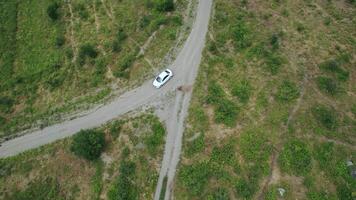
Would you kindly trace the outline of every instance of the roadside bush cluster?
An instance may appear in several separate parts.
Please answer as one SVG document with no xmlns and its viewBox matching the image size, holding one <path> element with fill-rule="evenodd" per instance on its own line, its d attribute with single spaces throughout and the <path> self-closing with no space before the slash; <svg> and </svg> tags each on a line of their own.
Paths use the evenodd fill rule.
<svg viewBox="0 0 356 200">
<path fill-rule="evenodd" d="M 278 101 L 283 102 L 289 102 L 295 99 L 299 96 L 299 90 L 294 82 L 288 81 L 283 81 L 283 82 L 278 88 L 276 95 L 275 95 Z"/>
<path fill-rule="evenodd" d="M 292 139 L 284 145 L 283 149 L 279 157 L 279 161 L 281 168 L 282 171 L 293 174 L 298 175 L 304 175 L 308 173 L 311 169 L 312 165 L 311 158 L 311 154 L 306 144 L 301 141 L 294 139 Z"/>
<path fill-rule="evenodd" d="M 92 129 L 88 129 L 90 130 L 81 130 L 80 132 L 73 136 L 73 141 L 71 147 L 71 151 L 78 156 L 82 157 L 88 160 L 94 160 L 100 157 L 101 154 L 104 149 L 105 145 L 105 142 L 104 133 L 100 131 Z"/>
</svg>

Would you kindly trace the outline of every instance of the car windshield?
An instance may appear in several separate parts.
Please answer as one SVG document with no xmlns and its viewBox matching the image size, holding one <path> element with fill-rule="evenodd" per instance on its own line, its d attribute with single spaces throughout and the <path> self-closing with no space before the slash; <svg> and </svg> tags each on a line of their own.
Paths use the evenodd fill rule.
<svg viewBox="0 0 356 200">
<path fill-rule="evenodd" d="M 162 81 L 161 77 L 158 77 L 156 78 L 157 82 L 161 82 Z"/>
</svg>

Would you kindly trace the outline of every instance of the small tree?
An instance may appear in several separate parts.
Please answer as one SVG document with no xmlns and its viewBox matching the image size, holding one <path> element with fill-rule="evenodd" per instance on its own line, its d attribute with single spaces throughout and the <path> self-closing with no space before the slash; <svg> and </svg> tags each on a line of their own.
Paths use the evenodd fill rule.
<svg viewBox="0 0 356 200">
<path fill-rule="evenodd" d="M 103 150 L 105 145 L 105 140 L 103 132 L 91 129 L 89 130 L 82 130 L 77 134 L 74 137 L 71 147 L 71 151 L 78 156 L 82 157 L 88 160 L 94 160 L 98 158 Z"/>
<path fill-rule="evenodd" d="M 50 4 L 47 9 L 47 13 L 50 18 L 54 21 L 55 21 L 59 18 L 59 14 L 58 9 L 60 8 L 60 4 L 56 2 L 55 2 L 51 4 Z"/>
</svg>

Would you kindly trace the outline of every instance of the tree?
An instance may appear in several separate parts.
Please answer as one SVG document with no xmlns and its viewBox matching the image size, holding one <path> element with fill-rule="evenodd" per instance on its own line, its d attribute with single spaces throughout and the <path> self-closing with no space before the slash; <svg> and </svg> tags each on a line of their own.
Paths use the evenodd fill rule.
<svg viewBox="0 0 356 200">
<path fill-rule="evenodd" d="M 71 147 L 71 151 L 78 156 L 82 157 L 88 160 L 94 160 L 98 158 L 103 150 L 105 146 L 105 140 L 103 132 L 96 130 L 91 129 L 87 130 L 82 130 L 77 134 L 74 137 Z"/>
</svg>

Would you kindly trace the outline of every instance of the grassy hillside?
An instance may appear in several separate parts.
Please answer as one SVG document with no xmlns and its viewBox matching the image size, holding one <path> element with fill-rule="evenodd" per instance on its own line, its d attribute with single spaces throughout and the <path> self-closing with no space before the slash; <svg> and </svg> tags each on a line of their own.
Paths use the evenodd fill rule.
<svg viewBox="0 0 356 200">
<path fill-rule="evenodd" d="M 71 138 L 59 141 L 52 144 L 41 147 L 7 159 L 0 159 L 0 198 L 13 200 L 28 199 L 107 199 L 111 200 L 119 198 L 124 199 L 152 199 L 153 197 L 158 176 L 163 149 L 165 130 L 163 126 L 158 119 L 150 114 L 145 114 L 138 116 L 115 121 L 97 129 L 97 132 L 104 133 L 106 144 L 103 152 L 100 158 L 90 161 L 78 156 L 72 152 L 74 141 L 76 139 Z"/>
<path fill-rule="evenodd" d="M 285 189 L 284 199 L 351 199 L 356 187 L 356 180 L 352 179 L 346 165 L 346 160 L 351 159 L 355 164 L 356 100 L 356 29 L 356 6 L 354 1 L 334 1 L 312 0 L 280 1 L 271 0 L 265 1 L 252 0 L 240 1 L 216 0 L 214 4 L 214 12 L 209 29 L 208 40 L 200 70 L 193 94 L 184 140 L 184 152 L 177 176 L 174 192 L 176 199 L 280 199 L 277 188 Z"/>
<path fill-rule="evenodd" d="M 153 72 L 164 65 L 163 58 L 184 34 L 185 29 L 181 28 L 187 18 L 188 1 L 184 0 L 176 1 L 173 7 L 162 7 L 162 3 L 171 1 L 155 1 L 125 0 L 121 1 L 109 0 L 90 0 L 62 1 L 44 0 L 39 2 L 31 0 L 6 0 L 0 2 L 0 72 L 0 137 L 4 137 L 16 131 L 34 126 L 45 126 L 53 121 L 58 120 L 60 114 L 86 107 L 101 100 L 110 95 L 112 91 L 124 91 L 133 86 L 140 83 L 143 79 L 151 76 Z"/>
</svg>

